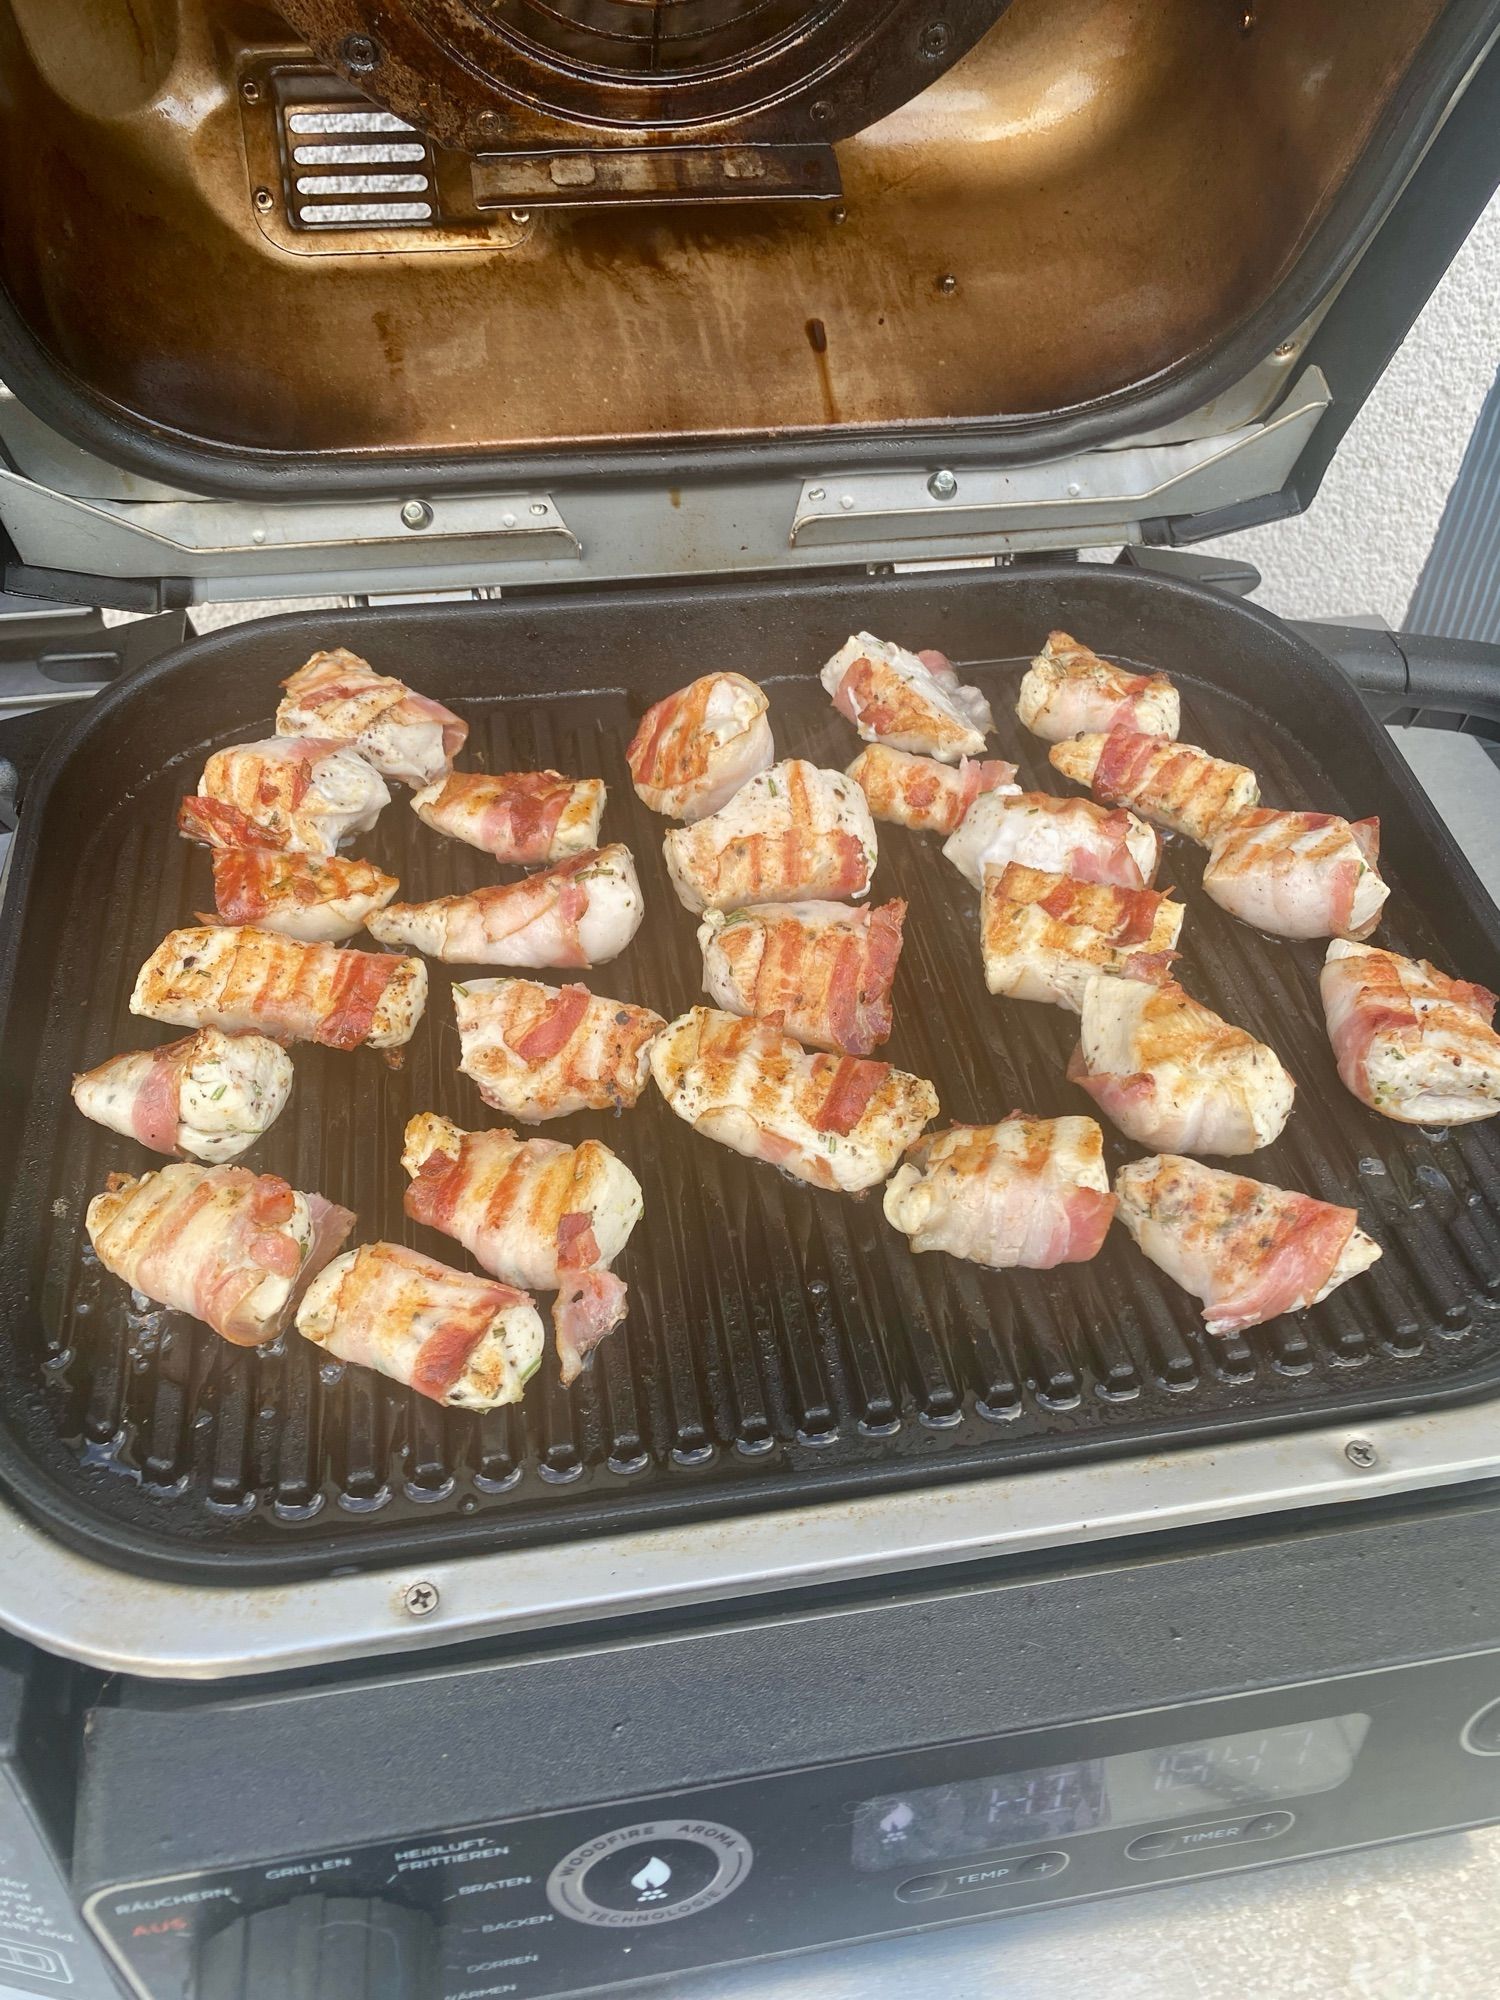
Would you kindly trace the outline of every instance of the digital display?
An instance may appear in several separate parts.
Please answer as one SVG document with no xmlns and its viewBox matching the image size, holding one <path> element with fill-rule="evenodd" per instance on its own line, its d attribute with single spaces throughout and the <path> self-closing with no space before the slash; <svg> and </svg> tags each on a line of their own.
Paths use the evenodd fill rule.
<svg viewBox="0 0 1500 2000">
<path fill-rule="evenodd" d="M 1334 1789 L 1348 1779 L 1370 1723 L 1367 1715 L 1349 1715 L 927 1787 L 865 1801 L 855 1809 L 852 1864 L 864 1873 L 924 1862 L 960 1859 L 1013 1845 L 1046 1842 L 1083 1832 L 1248 1808 Z"/>
</svg>

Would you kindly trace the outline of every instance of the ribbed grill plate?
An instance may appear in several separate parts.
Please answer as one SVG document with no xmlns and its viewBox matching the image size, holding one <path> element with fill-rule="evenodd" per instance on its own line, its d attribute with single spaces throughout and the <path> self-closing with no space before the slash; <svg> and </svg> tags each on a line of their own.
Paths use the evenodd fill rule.
<svg viewBox="0 0 1500 2000">
<path fill-rule="evenodd" d="M 818 1194 L 687 1132 L 651 1089 L 633 1114 L 557 1122 L 549 1135 L 607 1140 L 642 1179 L 647 1212 L 618 1268 L 630 1287 L 631 1317 L 569 1394 L 549 1353 L 520 1410 L 450 1416 L 370 1372 L 339 1369 L 295 1336 L 263 1353 L 235 1350 L 179 1314 L 140 1313 L 87 1249 L 82 1212 L 108 1172 L 160 1164 L 71 1111 L 66 1079 L 115 1050 L 173 1035 L 127 1014 L 135 970 L 164 932 L 212 905 L 208 856 L 174 834 L 174 806 L 212 746 L 269 731 L 274 682 L 323 641 L 344 640 L 469 716 L 469 768 L 555 768 L 609 782 L 605 833 L 635 850 L 649 916 L 621 959 L 582 976 L 594 990 L 676 1013 L 701 997 L 695 923 L 671 893 L 661 858 L 663 824 L 635 801 L 622 752 L 645 701 L 719 660 L 758 673 L 769 689 L 779 751 L 844 766 L 859 746 L 810 674 L 847 628 L 862 623 L 966 656 L 1001 720 L 994 753 L 1019 758 L 1026 783 L 1067 791 L 1011 714 L 1020 661 L 993 658 L 1063 622 L 1115 653 L 1168 666 L 1184 682 L 1184 736 L 1258 768 L 1267 802 L 1382 811 L 1395 891 L 1381 940 L 1484 979 L 1472 907 L 1450 952 L 1433 919 L 1464 901 L 1409 812 L 1379 733 L 1336 679 L 1310 690 L 1309 721 L 1273 721 L 1199 677 L 1175 652 L 1195 620 L 1232 631 L 1192 656 L 1224 675 L 1272 629 L 1239 609 L 1114 578 L 1033 580 L 1011 598 L 993 583 L 897 585 L 729 596 L 696 636 L 660 608 L 542 614 L 512 605 L 293 622 L 222 635 L 156 670 L 75 750 L 31 815 L 34 839 L 11 911 L 17 962 L 6 1058 L 8 1210 L 1 1463 L 19 1494 L 71 1535 L 139 1559 L 317 1565 L 582 1534 L 590 1528 L 1016 1468 L 1062 1451 L 1139 1448 L 1476 1389 L 1500 1359 L 1500 1133 L 1490 1124 L 1442 1135 L 1405 1130 L 1362 1110 L 1337 1083 L 1316 994 L 1321 948 L 1262 940 L 1202 896 L 1200 851 L 1174 840 L 1162 874 L 1188 901 L 1182 976 L 1196 995 L 1274 1043 L 1299 1082 L 1297 1109 L 1282 1141 L 1242 1165 L 1264 1178 L 1358 1207 L 1385 1259 L 1319 1309 L 1224 1341 L 1204 1336 L 1194 1306 L 1115 1230 L 1097 1262 L 1050 1273 L 991 1274 L 939 1255 L 913 1256 L 870 1198 Z M 929 838 L 883 827 L 876 895 L 910 902 L 889 1060 L 935 1080 L 945 1122 L 1091 1109 L 1063 1076 L 1077 1024 L 1057 1010 L 990 999 L 981 980 L 975 897 Z M 374 1056 L 298 1048 L 293 1106 L 247 1162 L 354 1207 L 361 1239 L 386 1236 L 463 1263 L 458 1246 L 403 1219 L 403 1121 L 424 1108 L 476 1125 L 488 1116 L 458 1065 L 447 968 L 434 966 L 430 1010 L 399 1072 Z M 495 880 L 491 862 L 422 828 L 400 794 L 361 849 L 419 898 Z M 1362 776 L 1354 792 L 1320 773 L 1317 729 Z M 629 677 L 638 693 L 589 691 L 585 677 Z M 1111 1167 L 1132 1152 L 1109 1132 Z"/>
</svg>

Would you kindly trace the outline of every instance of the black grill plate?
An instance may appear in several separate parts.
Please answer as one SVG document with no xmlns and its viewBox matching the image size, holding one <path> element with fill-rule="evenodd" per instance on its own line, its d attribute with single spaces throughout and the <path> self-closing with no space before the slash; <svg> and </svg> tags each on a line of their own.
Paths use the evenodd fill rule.
<svg viewBox="0 0 1500 2000">
<path fill-rule="evenodd" d="M 661 860 L 662 828 L 630 791 L 622 751 L 645 703 L 713 665 L 741 669 L 768 685 L 779 750 L 843 766 L 859 746 L 812 676 L 852 628 L 946 648 L 988 690 L 1001 723 L 994 753 L 1019 758 L 1028 783 L 1066 791 L 1010 712 L 1021 663 L 1055 624 L 1122 658 L 1167 669 L 1184 687 L 1184 736 L 1258 768 L 1267 802 L 1381 814 L 1393 898 L 1379 940 L 1500 985 L 1496 915 L 1394 752 L 1335 669 L 1261 612 L 1160 580 L 1086 567 L 1071 571 L 766 585 L 295 617 L 226 631 L 156 663 L 96 703 L 54 753 L 22 820 L 0 954 L 4 1039 L 0 1188 L 7 1200 L 0 1300 L 0 1472 L 19 1501 L 70 1540 L 121 1561 L 228 1580 L 551 1540 L 702 1515 L 1008 1471 L 1083 1452 L 1141 1450 L 1484 1393 L 1500 1376 L 1500 1129 L 1410 1132 L 1361 1109 L 1338 1085 L 1315 994 L 1321 947 L 1264 941 L 1202 896 L 1200 851 L 1174 840 L 1162 875 L 1187 897 L 1183 979 L 1197 995 L 1274 1043 L 1300 1084 L 1288 1134 L 1245 1165 L 1259 1176 L 1358 1207 L 1385 1258 L 1317 1310 L 1219 1342 L 1118 1228 L 1093 1266 L 1003 1276 L 909 1249 L 868 1199 L 818 1194 L 691 1135 L 652 1093 L 621 1120 L 581 1117 L 546 1128 L 560 1137 L 603 1136 L 642 1178 L 647 1213 L 619 1267 L 631 1287 L 631 1318 L 569 1395 L 549 1355 L 520 1412 L 451 1416 L 370 1373 L 333 1368 L 295 1336 L 263 1354 L 234 1350 L 180 1315 L 140 1314 L 87 1250 L 82 1211 L 109 1171 L 160 1164 L 75 1115 L 65 1094 L 71 1072 L 173 1033 L 127 1015 L 134 972 L 163 933 L 212 903 L 207 855 L 174 835 L 173 810 L 212 746 L 268 732 L 277 682 L 320 644 L 345 643 L 469 716 L 471 768 L 555 767 L 609 781 L 606 834 L 634 848 L 649 912 L 636 944 L 587 983 L 671 1015 L 700 997 L 694 922 L 672 896 Z M 989 999 L 979 970 L 975 897 L 929 839 L 883 827 L 876 893 L 911 903 L 889 1058 L 936 1081 L 946 1121 L 1090 1109 L 1062 1074 L 1077 1028 L 1061 1011 Z M 460 1263 L 458 1247 L 403 1220 L 400 1131 L 417 1108 L 482 1122 L 478 1093 L 459 1075 L 447 969 L 435 967 L 430 1011 L 399 1073 L 373 1055 L 298 1049 L 294 1104 L 249 1161 L 356 1208 L 361 1238 L 394 1237 Z M 421 898 L 495 879 L 487 859 L 421 828 L 400 796 L 361 849 Z"/>
</svg>

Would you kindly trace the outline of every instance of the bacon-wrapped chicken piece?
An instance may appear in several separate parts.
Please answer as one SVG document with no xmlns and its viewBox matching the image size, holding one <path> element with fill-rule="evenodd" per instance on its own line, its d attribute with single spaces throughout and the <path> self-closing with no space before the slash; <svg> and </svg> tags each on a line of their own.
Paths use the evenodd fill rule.
<svg viewBox="0 0 1500 2000">
<path fill-rule="evenodd" d="M 469 980 L 452 988 L 461 1049 L 460 1070 L 474 1080 L 484 1101 L 511 1118 L 533 1123 L 588 1109 L 617 1111 L 635 1105 L 648 1078 L 648 1047 L 666 1025 L 662 1017 L 646 1008 L 595 995 L 577 984 L 559 989 L 522 979 Z"/>
<path fill-rule="evenodd" d="M 1317 1303 L 1379 1259 L 1382 1250 L 1358 1225 L 1358 1212 L 1166 1153 L 1122 1167 L 1115 1180 L 1119 1217 L 1146 1256 L 1202 1303 L 1208 1332 L 1226 1336 Z"/>
<path fill-rule="evenodd" d="M 1291 1112 L 1296 1085 L 1272 1049 L 1195 1000 L 1173 981 L 1153 984 L 1103 974 L 1087 981 L 1081 1010 L 1080 1041 L 1067 1072 L 1129 1138 L 1154 1149 L 1234 1156 L 1255 1151 L 1279 1137 Z"/>
<path fill-rule="evenodd" d="M 1137 674 L 1103 659 L 1066 633 L 1054 630 L 1022 679 L 1015 711 L 1024 726 L 1045 740 L 1056 743 L 1085 732 L 1107 732 L 1120 727 L 1163 738 L 1176 738 L 1180 725 L 1180 703 L 1176 688 L 1164 674 Z"/>
<path fill-rule="evenodd" d="M 668 870 L 680 900 L 689 911 L 728 910 L 761 903 L 862 897 L 867 893 L 878 857 L 875 830 L 862 790 L 848 777 L 792 758 L 753 777 L 720 812 L 664 836 L 664 851 Z"/>
<path fill-rule="evenodd" d="M 1016 765 L 1000 760 L 975 761 L 962 757 L 956 767 L 880 744 L 872 744 L 846 770 L 864 792 L 872 817 L 916 830 L 953 834 L 977 796 L 998 790 L 1017 794 Z"/>
<path fill-rule="evenodd" d="M 626 1316 L 627 1288 L 609 1269 L 642 1214 L 643 1196 L 634 1175 L 605 1145 L 591 1139 L 574 1148 L 541 1138 L 522 1141 L 507 1130 L 467 1132 L 435 1114 L 420 1114 L 407 1123 L 402 1163 L 411 1180 L 404 1203 L 408 1216 L 455 1237 L 491 1275 L 527 1289 L 557 1291 L 553 1315 L 564 1386 L 575 1378 L 602 1337 Z"/>
<path fill-rule="evenodd" d="M 1185 913 L 1185 907 L 1153 889 L 1125 889 L 1093 883 L 1012 862 L 986 866 L 981 906 L 981 947 L 989 992 L 1081 1011 L 1084 988 L 1096 973 L 1109 973 L 1157 983 L 1168 977 Z"/>
<path fill-rule="evenodd" d="M 339 1049 L 397 1047 L 409 1041 L 426 1004 L 427 969 L 421 960 L 302 942 L 255 928 L 202 926 L 172 931 L 141 968 L 130 1002 L 131 1013 L 189 1027 L 214 1026 L 233 1032 L 256 1030 L 283 1042 L 308 1041 Z"/>
<path fill-rule="evenodd" d="M 617 842 L 517 881 L 418 903 L 394 903 L 368 920 L 367 929 L 382 942 L 409 946 L 441 961 L 465 964 L 490 964 L 532 968 L 593 966 L 615 958 L 631 942 L 645 911 L 630 849 Z"/>
<path fill-rule="evenodd" d="M 888 1177 L 901 1154 L 939 1110 L 932 1083 L 879 1062 L 807 1052 L 793 1038 L 766 1024 L 699 1006 L 671 1023 L 650 1048 L 654 1080 L 674 1112 L 696 1130 L 749 1158 L 766 1161 L 817 1187 L 857 1193 Z"/>
<path fill-rule="evenodd" d="M 750 779 L 774 763 L 775 752 L 765 693 L 752 681 L 739 674 L 726 672 L 704 676 L 648 708 L 626 752 L 636 794 L 650 809 L 670 818 L 693 822 L 719 811 Z"/>
<path fill-rule="evenodd" d="M 1045 1269 L 1093 1258 L 1101 1248 L 1116 1208 L 1104 1164 L 1102 1134 L 1095 1120 L 1076 1116 L 1045 1120 L 1017 1112 L 994 1126 L 960 1126 L 918 1139 L 886 1189 L 883 1206 L 887 1220 L 911 1239 L 913 1251 L 943 1251 L 997 1270 L 1019 1267 Z"/>
<path fill-rule="evenodd" d="M 282 684 L 285 694 L 276 714 L 276 731 L 283 736 L 307 734 L 333 738 L 352 745 L 367 762 L 386 777 L 414 787 L 431 785 L 448 772 L 468 737 L 468 724 L 436 701 L 412 691 L 399 680 L 376 673 L 362 658 L 343 648 L 317 653 Z"/>
<path fill-rule="evenodd" d="M 1378 871 L 1379 820 L 1371 818 L 1352 823 L 1334 814 L 1254 808 L 1241 812 L 1214 836 L 1202 883 L 1209 896 L 1232 915 L 1265 932 L 1296 939 L 1335 937 L 1362 939 L 1374 931 L 1390 891 Z"/>
<path fill-rule="evenodd" d="M 258 848 L 329 859 L 343 841 L 372 827 L 391 796 L 378 773 L 341 742 L 322 738 L 282 736 L 220 750 L 209 757 L 196 793 L 182 799 L 177 824 L 184 836 L 216 848 Z"/>
<path fill-rule="evenodd" d="M 704 962 L 704 988 L 716 1005 L 728 1012 L 760 1018 L 815 1047 L 866 1057 L 890 1036 L 892 1024 L 891 988 L 901 949 L 906 902 L 895 900 L 878 907 L 858 909 L 827 902 L 763 905 L 725 915 L 711 910 L 697 932 Z"/>
<path fill-rule="evenodd" d="M 280 1045 L 257 1033 L 231 1035 L 211 1027 L 156 1049 L 125 1052 L 74 1078 L 70 1092 L 78 1109 L 91 1120 L 161 1153 L 186 1155 L 212 1165 L 234 1161 L 271 1127 L 287 1103 L 293 1080 L 292 1063 Z"/>
<path fill-rule="evenodd" d="M 942 851 L 974 887 L 981 888 L 986 867 L 1018 862 L 1030 868 L 1073 877 L 1077 881 L 1137 889 L 1151 885 L 1160 855 L 1160 836 L 1128 810 L 1108 811 L 1090 801 L 1041 793 L 1008 794 L 996 791 L 978 797 Z"/>
<path fill-rule="evenodd" d="M 1327 1027 L 1342 1082 L 1360 1101 L 1397 1122 L 1437 1127 L 1480 1120 L 1500 1112 L 1500 1039 L 1491 1026 L 1497 995 L 1478 984 L 1449 977 L 1430 963 L 1337 938 L 1329 946 L 1319 981 Z"/>
<path fill-rule="evenodd" d="M 854 636 L 823 667 L 819 677 L 840 713 L 854 723 L 862 739 L 929 756 L 948 764 L 983 755 L 986 733 L 995 726 L 988 703 L 980 689 L 961 685 L 946 655 L 930 649 L 916 654 L 863 632 Z"/>
<path fill-rule="evenodd" d="M 1092 787 L 1095 798 L 1107 805 L 1129 807 L 1151 820 L 1208 847 L 1231 820 L 1258 803 L 1259 789 L 1255 773 L 1246 767 L 1212 757 L 1199 747 L 1117 728 L 1107 734 L 1091 733 L 1054 745 L 1048 756 L 1054 767 L 1077 783 Z"/>
<path fill-rule="evenodd" d="M 500 863 L 527 865 L 563 861 L 595 849 L 606 798 L 606 785 L 599 779 L 572 780 L 552 770 L 507 774 L 455 773 L 415 793 L 409 803 L 420 819 L 437 831 L 489 853 Z"/>
<path fill-rule="evenodd" d="M 356 1217 L 317 1194 L 303 1194 L 275 1175 L 256 1175 L 241 1167 L 175 1163 L 138 1178 L 115 1174 L 88 1206 L 85 1228 L 101 1264 L 163 1307 L 192 1314 L 234 1345 L 263 1346 L 286 1330 L 303 1289 L 337 1252 Z"/>
<path fill-rule="evenodd" d="M 520 1401 L 527 1381 L 540 1365 L 545 1337 L 541 1318 L 528 1294 L 508 1285 L 458 1271 L 408 1248 L 383 1242 L 361 1246 L 335 1259 L 310 1285 L 296 1314 L 297 1331 L 338 1360 L 375 1370 L 446 1407 L 483 1411 Z"/>
<path fill-rule="evenodd" d="M 308 942 L 339 943 L 352 936 L 374 912 L 388 904 L 399 889 L 399 881 L 364 860 L 336 856 L 325 860 L 259 849 L 216 848 L 212 857 L 216 910 L 222 922 L 233 925 L 250 925 Z"/>
</svg>

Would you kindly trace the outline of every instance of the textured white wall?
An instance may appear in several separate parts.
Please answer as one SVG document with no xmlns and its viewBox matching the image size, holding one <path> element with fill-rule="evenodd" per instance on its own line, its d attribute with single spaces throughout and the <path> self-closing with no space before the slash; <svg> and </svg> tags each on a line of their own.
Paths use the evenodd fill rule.
<svg viewBox="0 0 1500 2000">
<path fill-rule="evenodd" d="M 1244 555 L 1265 577 L 1257 599 L 1285 617 L 1336 618 L 1372 613 L 1399 627 L 1485 395 L 1500 364 L 1500 199 L 1497 194 L 1459 253 L 1337 451 L 1313 507 L 1301 517 L 1222 538 L 1203 547 Z"/>
</svg>

